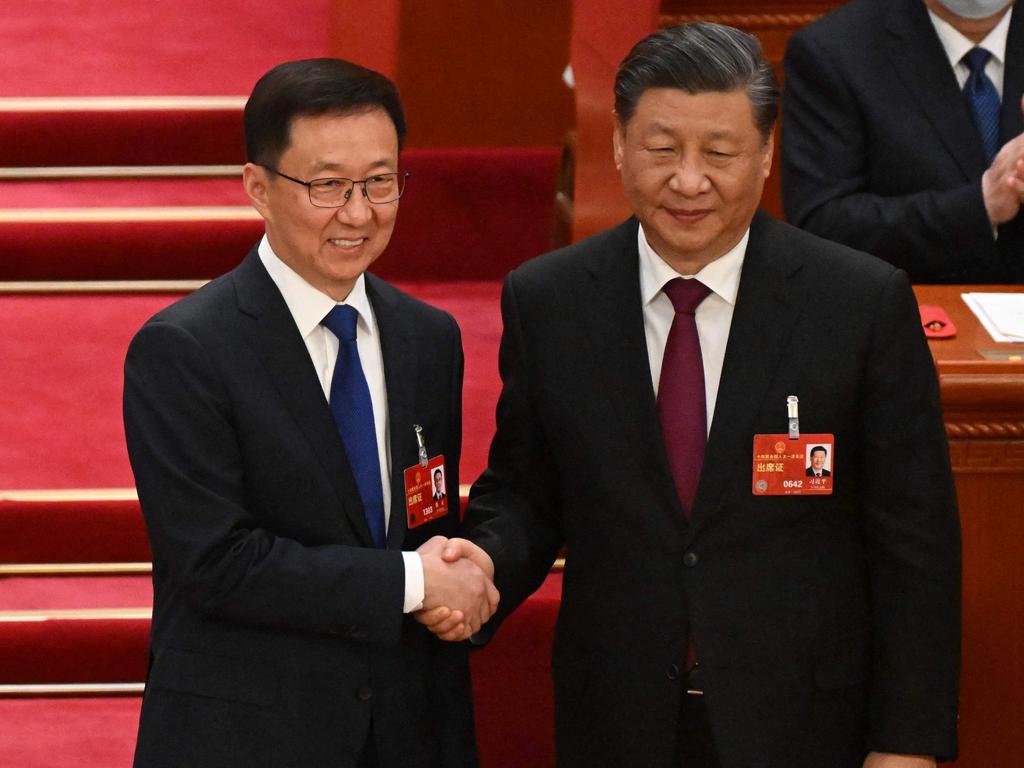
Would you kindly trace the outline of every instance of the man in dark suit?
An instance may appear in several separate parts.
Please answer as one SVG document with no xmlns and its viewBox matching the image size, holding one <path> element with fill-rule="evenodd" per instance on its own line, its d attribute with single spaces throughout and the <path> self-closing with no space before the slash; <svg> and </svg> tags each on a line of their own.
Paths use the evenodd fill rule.
<svg viewBox="0 0 1024 768">
<path fill-rule="evenodd" d="M 825 468 L 825 463 L 827 459 L 827 449 L 823 446 L 819 445 L 812 448 L 810 454 L 810 464 L 806 469 L 806 476 L 811 477 L 830 477 L 831 473 L 829 469 Z"/>
<path fill-rule="evenodd" d="M 497 595 L 486 574 L 468 560 L 444 563 L 440 550 L 458 527 L 458 509 L 413 528 L 403 470 L 420 467 L 418 436 L 458 483 L 463 362 L 459 330 L 451 317 L 402 293 L 365 271 L 389 243 L 405 178 L 398 161 L 406 124 L 396 89 L 386 77 L 341 60 L 319 59 L 280 64 L 258 82 L 245 108 L 245 190 L 266 222 L 266 235 L 237 268 L 150 319 L 131 343 L 126 362 L 124 412 L 129 452 L 153 551 L 154 610 L 148 675 L 135 760 L 135 766 L 456 767 L 477 765 L 466 649 L 439 641 L 408 615 L 421 607 L 454 606 L 476 629 L 494 610 Z M 429 478 L 420 495 L 429 500 Z"/>
<path fill-rule="evenodd" d="M 787 220 L 809 231 L 868 252 L 906 270 L 914 282 L 1024 282 L 1024 216 L 1020 213 L 1024 190 L 1024 15 L 1006 0 L 854 0 L 793 35 L 786 50 L 782 143 L 782 191 Z"/>
<path fill-rule="evenodd" d="M 955 753 L 959 638 L 959 528 L 935 373 L 906 274 L 882 262 L 773 220 L 756 209 L 771 162 L 777 86 L 755 38 L 736 29 L 702 23 L 663 29 L 637 44 L 621 65 L 616 80 L 615 160 L 635 219 L 515 269 L 504 284 L 500 366 L 504 384 L 488 468 L 472 488 L 467 516 L 472 539 L 492 557 L 504 616 L 542 582 L 560 549 L 565 551 L 564 587 L 552 654 L 559 766 L 831 768 L 928 766 Z M 788 400 L 799 397 L 799 429 L 817 444 L 824 432 L 844 463 L 830 494 L 751 493 L 759 478 L 755 436 L 791 454 L 793 475 L 803 477 L 805 450 L 787 450 Z M 450 616 L 431 625 L 444 635 Z"/>
<path fill-rule="evenodd" d="M 440 500 L 445 498 L 444 481 L 443 473 L 441 469 L 436 469 L 433 474 L 433 500 Z"/>
</svg>

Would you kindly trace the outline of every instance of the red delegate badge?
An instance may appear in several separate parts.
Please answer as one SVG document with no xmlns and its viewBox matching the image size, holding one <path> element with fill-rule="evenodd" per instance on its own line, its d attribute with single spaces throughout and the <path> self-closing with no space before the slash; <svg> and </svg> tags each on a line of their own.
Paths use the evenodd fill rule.
<svg viewBox="0 0 1024 768">
<path fill-rule="evenodd" d="M 448 514 L 449 508 L 446 478 L 443 454 L 430 459 L 425 468 L 421 463 L 404 470 L 408 528 L 416 528 Z"/>
<path fill-rule="evenodd" d="M 834 478 L 834 434 L 804 434 L 793 440 L 786 434 L 759 434 L 754 436 L 753 452 L 752 490 L 754 495 L 827 495 L 832 493 Z"/>
</svg>

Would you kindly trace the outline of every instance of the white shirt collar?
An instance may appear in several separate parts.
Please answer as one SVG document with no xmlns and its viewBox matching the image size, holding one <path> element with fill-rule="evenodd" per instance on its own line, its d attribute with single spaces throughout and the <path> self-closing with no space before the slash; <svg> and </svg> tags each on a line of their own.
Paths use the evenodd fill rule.
<svg viewBox="0 0 1024 768">
<path fill-rule="evenodd" d="M 638 246 L 640 257 L 640 281 L 642 302 L 645 306 L 656 299 L 667 282 L 678 277 L 695 277 L 715 294 L 731 305 L 735 305 L 743 262 L 750 232 L 748 228 L 739 242 L 728 252 L 706 265 L 694 276 L 683 276 L 666 263 L 653 249 L 648 242 L 641 224 L 638 228 Z"/>
<path fill-rule="evenodd" d="M 966 53 L 975 47 L 975 43 L 966 37 L 947 22 L 936 15 L 932 10 L 928 9 L 929 16 L 952 66 L 959 64 Z M 1002 65 L 1005 61 L 1005 56 L 1010 20 L 1015 8 L 1011 7 L 992 31 L 977 45 L 989 51 L 994 59 Z"/>
<path fill-rule="evenodd" d="M 359 324 L 364 332 L 371 334 L 376 332 L 375 322 L 366 291 L 364 274 L 359 276 L 345 301 L 338 302 L 310 284 L 277 256 L 265 234 L 258 247 L 258 254 L 263 264 L 280 291 L 294 319 L 300 333 L 304 339 L 317 328 L 331 309 L 338 304 L 345 304 L 355 308 L 359 316 Z"/>
</svg>

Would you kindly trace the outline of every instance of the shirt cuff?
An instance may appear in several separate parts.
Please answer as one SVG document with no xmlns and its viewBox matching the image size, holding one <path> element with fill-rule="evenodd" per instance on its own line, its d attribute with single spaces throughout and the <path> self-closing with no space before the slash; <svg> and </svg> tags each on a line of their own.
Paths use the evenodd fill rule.
<svg viewBox="0 0 1024 768">
<path fill-rule="evenodd" d="M 409 613 L 422 608 L 424 597 L 424 577 L 421 557 L 418 552 L 410 551 L 402 551 L 405 571 L 405 592 L 403 608 L 403 613 Z"/>
</svg>

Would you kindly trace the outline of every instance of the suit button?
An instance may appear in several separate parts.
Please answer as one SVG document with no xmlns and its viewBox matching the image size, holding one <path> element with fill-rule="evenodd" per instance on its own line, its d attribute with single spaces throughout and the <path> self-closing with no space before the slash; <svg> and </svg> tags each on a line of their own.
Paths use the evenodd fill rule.
<svg viewBox="0 0 1024 768">
<path fill-rule="evenodd" d="M 357 694 L 358 698 L 362 701 L 369 701 L 372 697 L 373 693 L 372 688 L 368 685 L 363 685 L 358 688 Z"/>
<path fill-rule="evenodd" d="M 696 553 L 692 552 L 687 552 L 683 558 L 683 563 L 685 567 L 692 568 L 697 564 L 699 559 Z"/>
<path fill-rule="evenodd" d="M 680 670 L 678 665 L 674 664 L 670 664 L 666 671 L 666 675 L 669 680 L 674 681 L 679 679 L 680 674 Z"/>
</svg>

